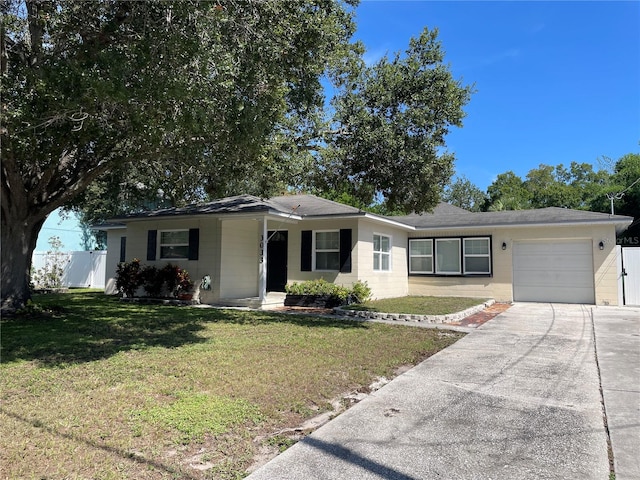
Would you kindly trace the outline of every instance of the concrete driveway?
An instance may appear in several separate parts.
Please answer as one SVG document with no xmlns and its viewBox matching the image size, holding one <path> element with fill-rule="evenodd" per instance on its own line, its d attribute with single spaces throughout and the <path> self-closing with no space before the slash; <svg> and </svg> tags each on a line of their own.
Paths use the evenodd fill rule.
<svg viewBox="0 0 640 480">
<path fill-rule="evenodd" d="M 634 450 L 638 444 L 638 357 L 626 356 L 629 349 L 638 354 L 640 310 L 631 309 L 620 315 L 617 309 L 575 305 L 518 303 L 456 343 L 402 375 L 283 453 L 248 477 L 252 480 L 369 479 L 590 479 L 609 479 L 608 435 L 605 426 L 596 346 L 601 363 L 605 399 L 609 398 L 612 406 L 607 409 L 617 469 L 617 480 L 640 478 Z M 636 368 L 619 369 L 621 363 L 633 362 Z M 616 339 L 619 334 L 628 339 L 624 344 Z M 630 328 L 636 335 L 617 332 Z"/>
</svg>

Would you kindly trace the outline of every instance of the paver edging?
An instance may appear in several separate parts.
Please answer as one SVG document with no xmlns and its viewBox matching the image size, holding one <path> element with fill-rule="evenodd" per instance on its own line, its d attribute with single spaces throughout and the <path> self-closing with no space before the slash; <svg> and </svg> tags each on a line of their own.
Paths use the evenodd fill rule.
<svg viewBox="0 0 640 480">
<path fill-rule="evenodd" d="M 399 322 L 414 322 L 437 323 L 446 323 L 463 319 L 469 316 L 482 311 L 495 303 L 495 299 L 490 299 L 480 304 L 456 313 L 443 315 L 427 315 L 407 314 L 380 312 L 349 310 L 342 307 L 334 307 L 332 311 L 334 315 L 341 316 L 354 317 L 381 320 L 391 320 Z"/>
</svg>

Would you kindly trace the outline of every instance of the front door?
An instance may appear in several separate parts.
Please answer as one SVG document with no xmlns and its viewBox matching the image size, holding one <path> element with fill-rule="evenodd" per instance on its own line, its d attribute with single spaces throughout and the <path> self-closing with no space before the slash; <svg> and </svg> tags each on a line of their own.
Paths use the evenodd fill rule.
<svg viewBox="0 0 640 480">
<path fill-rule="evenodd" d="M 267 256 L 267 291 L 277 291 L 284 292 L 287 281 L 288 238 L 288 231 L 268 231 Z"/>
</svg>

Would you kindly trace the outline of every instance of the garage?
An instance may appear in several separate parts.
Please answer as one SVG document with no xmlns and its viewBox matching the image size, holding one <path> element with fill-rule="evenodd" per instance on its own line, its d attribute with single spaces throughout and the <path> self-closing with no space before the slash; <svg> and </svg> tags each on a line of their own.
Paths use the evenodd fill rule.
<svg viewBox="0 0 640 480">
<path fill-rule="evenodd" d="M 515 301 L 534 302 L 577 303 L 594 304 L 595 300 L 592 240 L 581 240 L 561 241 L 530 241 L 514 242 L 513 247 L 513 297 Z"/>
</svg>

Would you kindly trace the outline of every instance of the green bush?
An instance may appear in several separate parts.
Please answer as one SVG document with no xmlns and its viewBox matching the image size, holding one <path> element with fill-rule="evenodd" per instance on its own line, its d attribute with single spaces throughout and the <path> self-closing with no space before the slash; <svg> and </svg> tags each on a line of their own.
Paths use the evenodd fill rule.
<svg viewBox="0 0 640 480">
<path fill-rule="evenodd" d="M 143 284 L 142 269 L 139 259 L 135 259 L 130 262 L 123 262 L 118 264 L 116 274 L 116 288 L 122 295 L 130 298 L 134 296 L 136 291 Z"/>
<path fill-rule="evenodd" d="M 350 303 L 364 303 L 370 299 L 372 292 L 366 281 L 363 282 L 359 280 L 353 284 L 350 295 Z"/>
<path fill-rule="evenodd" d="M 329 282 L 321 278 L 299 283 L 295 282 L 286 285 L 285 290 L 287 294 L 294 295 L 300 295 L 327 296 L 333 299 L 338 300 L 340 304 L 356 302 L 362 303 L 371 297 L 371 290 L 366 283 L 359 280 L 355 283 L 351 289 L 346 287 Z"/>
<path fill-rule="evenodd" d="M 143 287 L 148 296 L 156 298 L 162 297 L 166 293 L 176 296 L 182 293 L 188 293 L 192 291 L 194 285 L 187 271 L 175 265 L 168 264 L 160 269 L 154 266 L 143 266 L 137 258 L 132 261 L 120 263 L 117 268 L 116 275 L 116 287 L 122 295 L 130 298 L 134 296 L 139 287 Z"/>
<path fill-rule="evenodd" d="M 142 285 L 148 296 L 156 298 L 161 296 L 164 284 L 164 278 L 160 271 L 154 266 L 144 266 L 141 271 Z"/>
</svg>

